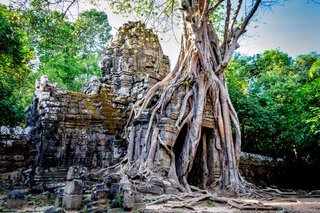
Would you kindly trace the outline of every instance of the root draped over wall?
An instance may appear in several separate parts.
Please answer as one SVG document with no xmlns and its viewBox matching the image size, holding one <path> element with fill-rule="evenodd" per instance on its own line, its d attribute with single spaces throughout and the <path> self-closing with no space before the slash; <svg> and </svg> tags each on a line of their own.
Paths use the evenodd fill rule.
<svg viewBox="0 0 320 213">
<path fill-rule="evenodd" d="M 183 32 L 181 42 L 181 49 L 178 61 L 173 71 L 150 89 L 145 97 L 134 104 L 128 123 L 131 128 L 129 139 L 128 159 L 130 165 L 142 171 L 145 176 L 152 174 L 159 174 L 166 178 L 174 179 L 185 191 L 192 192 L 187 179 L 194 165 L 198 148 L 201 147 L 201 170 L 203 171 L 201 187 L 207 189 L 218 183 L 224 190 L 228 188 L 238 192 L 246 187 L 246 183 L 241 177 L 238 170 L 240 157 L 241 139 L 239 120 L 230 100 L 224 70 L 231 59 L 234 51 L 238 46 L 237 40 L 243 34 L 248 23 L 258 7 L 261 1 L 257 0 L 244 21 L 242 27 L 235 28 L 234 24 L 241 6 L 242 1 L 240 1 L 232 19 L 230 21 L 231 2 L 227 0 L 226 18 L 224 35 L 221 44 L 210 19 L 211 12 L 215 10 L 222 1 L 218 1 L 212 8 L 209 7 L 210 1 L 200 0 L 182 1 L 186 4 L 182 10 L 183 26 Z M 219 159 L 219 178 L 212 166 L 213 156 Z M 211 118 L 211 129 L 203 131 L 206 121 Z M 183 128 L 187 129 L 182 132 L 185 137 L 178 137 Z M 176 152 L 174 147 L 179 147 L 182 151 Z M 235 131 L 235 138 L 232 133 L 233 126 Z M 208 135 L 212 136 L 208 141 Z M 211 106 L 206 108 L 207 103 Z"/>
</svg>

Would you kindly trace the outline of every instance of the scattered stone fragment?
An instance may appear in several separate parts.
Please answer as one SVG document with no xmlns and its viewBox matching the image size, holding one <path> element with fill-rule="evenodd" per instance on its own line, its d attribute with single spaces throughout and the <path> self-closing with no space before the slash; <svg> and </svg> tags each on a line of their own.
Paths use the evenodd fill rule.
<svg viewBox="0 0 320 213">
<path fill-rule="evenodd" d="M 180 191 L 178 189 L 169 187 L 167 188 L 165 188 L 165 194 L 170 194 L 175 195 L 179 193 Z"/>
<path fill-rule="evenodd" d="M 122 209 L 120 208 L 115 208 L 113 209 L 108 209 L 108 213 L 118 213 L 122 212 Z"/>
<path fill-rule="evenodd" d="M 24 206 L 27 206 L 28 205 L 28 201 L 26 200 L 21 200 L 11 199 L 7 199 L 7 206 L 10 208 L 20 208 Z"/>
<path fill-rule="evenodd" d="M 28 205 L 27 197 L 26 196 L 30 193 L 26 190 L 13 190 L 9 192 L 8 191 L 7 198 L 7 206 L 10 208 L 17 208 L 22 207 Z"/>
<path fill-rule="evenodd" d="M 146 204 L 144 203 L 135 203 L 133 209 L 132 207 L 131 211 L 135 211 L 141 209 L 145 209 L 146 208 Z"/>
<path fill-rule="evenodd" d="M 88 171 L 89 170 L 85 167 L 75 166 L 71 166 L 73 167 L 69 167 L 68 173 L 67 176 L 67 180 L 79 179 L 83 179 L 87 173 Z"/>
<path fill-rule="evenodd" d="M 81 209 L 82 199 L 82 195 L 74 195 L 64 194 L 63 199 L 63 205 L 65 205 L 67 209 L 72 210 L 79 210 Z"/>
<path fill-rule="evenodd" d="M 99 211 L 99 208 L 97 207 L 90 207 L 92 208 L 88 208 L 87 211 L 90 212 L 97 212 L 98 209 Z"/>
<path fill-rule="evenodd" d="M 51 183 L 46 183 L 44 186 L 47 191 L 52 192 L 53 192 L 57 189 L 65 187 L 65 183 L 60 183 L 55 182 Z"/>
<path fill-rule="evenodd" d="M 111 183 L 116 183 L 120 182 L 121 177 L 120 174 L 115 173 L 111 173 L 111 174 L 106 175 L 103 180 L 103 182 L 107 184 L 107 185 L 111 185 Z"/>
<path fill-rule="evenodd" d="M 33 186 L 30 188 L 30 192 L 33 193 L 37 194 L 41 193 L 45 191 L 44 186 L 44 184 L 42 183 L 38 184 L 37 184 Z"/>
<path fill-rule="evenodd" d="M 128 177 L 133 180 L 140 179 L 142 175 L 140 171 L 133 168 L 132 168 L 128 170 L 127 173 Z"/>
<path fill-rule="evenodd" d="M 164 193 L 164 189 L 162 187 L 155 185 L 146 185 L 144 186 L 138 186 L 137 189 L 139 192 L 152 194 L 159 195 L 163 194 Z"/>
<path fill-rule="evenodd" d="M 38 195 L 37 197 L 37 201 L 41 203 L 47 203 L 51 198 L 51 193 L 47 191 L 45 192 L 44 192 Z"/>
<path fill-rule="evenodd" d="M 54 208 L 50 208 L 45 211 L 45 213 L 64 213 L 65 211 L 61 208 L 56 208 L 52 207 Z"/>
<path fill-rule="evenodd" d="M 8 200 L 9 199 L 20 200 L 26 199 L 26 196 L 30 194 L 29 193 L 27 190 L 11 190 L 13 191 L 9 191 L 7 195 Z"/>
<path fill-rule="evenodd" d="M 82 194 L 83 192 L 83 187 L 82 187 L 83 185 L 82 180 L 79 180 L 75 179 L 77 180 L 67 181 L 66 184 L 65 189 L 65 193 L 70 194 Z"/>
</svg>

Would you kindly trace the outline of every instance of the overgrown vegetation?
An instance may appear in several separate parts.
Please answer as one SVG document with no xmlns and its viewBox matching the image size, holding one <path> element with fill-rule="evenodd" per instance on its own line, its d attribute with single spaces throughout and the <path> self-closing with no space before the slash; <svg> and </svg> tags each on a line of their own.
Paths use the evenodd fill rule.
<svg viewBox="0 0 320 213">
<path fill-rule="evenodd" d="M 124 210 L 123 203 L 123 192 L 121 188 L 119 186 L 118 193 L 118 199 L 113 199 L 110 203 L 110 208 L 122 208 L 120 209 Z"/>
<path fill-rule="evenodd" d="M 30 1 L 30 8 L 20 9 L 0 5 L 0 43 L 1 47 L 0 56 L 0 107 L 2 112 L 0 116 L 0 125 L 7 125 L 14 126 L 19 124 L 23 125 L 25 116 L 24 109 L 30 103 L 32 95 L 34 91 L 34 81 L 42 75 L 47 75 L 52 82 L 58 82 L 60 88 L 75 91 L 80 91 L 82 85 L 86 82 L 94 75 L 100 76 L 100 69 L 99 64 L 100 58 L 100 54 L 111 36 L 109 33 L 111 29 L 107 16 L 104 12 L 93 10 L 82 12 L 77 20 L 68 20 L 63 13 L 51 10 L 46 7 L 39 7 L 37 1 Z"/>
<path fill-rule="evenodd" d="M 262 154 L 277 157 L 281 157 L 287 160 L 294 161 L 305 162 L 313 164 L 319 163 L 320 139 L 319 117 L 320 107 L 320 55 L 315 53 L 311 53 L 307 55 L 301 55 L 294 59 L 283 53 L 278 50 L 273 50 L 252 56 L 244 56 L 237 54 L 230 63 L 226 72 L 228 81 L 229 91 L 232 100 L 238 113 L 241 126 L 243 144 L 242 146 L 244 151 Z"/>
</svg>

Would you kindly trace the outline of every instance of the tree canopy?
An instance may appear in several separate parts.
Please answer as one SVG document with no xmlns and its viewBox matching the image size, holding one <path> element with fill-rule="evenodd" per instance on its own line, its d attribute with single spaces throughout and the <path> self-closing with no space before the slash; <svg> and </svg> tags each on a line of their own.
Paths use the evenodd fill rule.
<svg viewBox="0 0 320 213">
<path fill-rule="evenodd" d="M 319 66 L 320 58 L 320 54 L 312 53 L 305 55 L 301 55 L 294 59 L 283 53 L 278 50 L 273 50 L 252 56 L 243 56 L 237 53 L 227 68 L 227 76 L 230 95 L 239 116 L 242 131 L 243 147 L 245 151 L 276 157 L 281 157 L 287 160 L 294 161 L 301 161 L 314 164 L 319 162 L 319 151 L 320 146 L 319 133 L 320 80 L 319 76 L 320 72 Z"/>
<path fill-rule="evenodd" d="M 1 25 L 0 31 L 1 37 L 1 64 L 0 70 L 1 98 L 0 103 L 5 112 L 0 117 L 0 125 L 12 125 L 23 124 L 24 120 L 24 108 L 30 103 L 34 88 L 35 79 L 43 75 L 48 75 L 49 79 L 54 82 L 58 82 L 59 87 L 74 91 L 80 91 L 82 85 L 86 82 L 94 75 L 100 76 L 100 68 L 99 64 L 101 52 L 111 37 L 110 32 L 111 28 L 108 22 L 107 15 L 94 9 L 80 13 L 76 20 L 70 20 L 61 12 L 51 10 L 45 7 L 37 7 L 36 1 L 32 1 L 31 8 L 17 9 L 10 6 L 1 5 L 0 17 Z"/>
</svg>

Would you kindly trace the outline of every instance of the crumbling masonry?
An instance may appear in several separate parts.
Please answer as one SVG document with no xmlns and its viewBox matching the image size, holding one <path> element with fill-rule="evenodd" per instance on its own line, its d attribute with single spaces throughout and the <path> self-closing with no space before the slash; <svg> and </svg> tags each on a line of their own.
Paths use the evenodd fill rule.
<svg viewBox="0 0 320 213">
<path fill-rule="evenodd" d="M 131 22 L 121 27 L 119 31 L 111 40 L 102 54 L 101 65 L 101 79 L 94 77 L 86 84 L 80 93 L 73 92 L 60 89 L 56 83 L 51 83 L 45 75 L 35 82 L 35 91 L 31 105 L 27 109 L 26 129 L 18 128 L 11 129 L 6 127 L 1 127 L 0 139 L 1 143 L 0 151 L 5 151 L 0 160 L 1 172 L 10 172 L 28 166 L 34 171 L 35 181 L 44 181 L 50 179 L 65 179 L 67 169 L 73 165 L 80 165 L 94 170 L 109 166 L 119 162 L 126 153 L 127 145 L 123 129 L 127 121 L 130 106 L 144 95 L 149 88 L 167 75 L 170 69 L 169 59 L 163 53 L 156 35 L 139 22 Z M 21 144 L 26 147 L 20 151 L 13 148 Z M 16 162 L 14 168 L 5 159 L 12 160 Z M 10 151 L 12 148 L 15 152 Z"/>
</svg>

